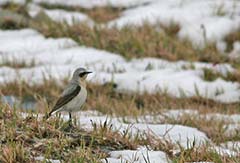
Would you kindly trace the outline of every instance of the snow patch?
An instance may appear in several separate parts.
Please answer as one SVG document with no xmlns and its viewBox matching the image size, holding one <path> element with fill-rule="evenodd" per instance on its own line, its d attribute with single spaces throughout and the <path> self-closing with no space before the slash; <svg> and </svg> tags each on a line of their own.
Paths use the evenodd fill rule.
<svg viewBox="0 0 240 163">
<path fill-rule="evenodd" d="M 93 26 L 94 24 L 93 20 L 90 18 L 85 14 L 78 12 L 71 11 L 67 11 L 62 9 L 45 9 L 37 5 L 33 4 L 29 4 L 28 7 L 28 12 L 30 16 L 34 18 L 34 17 L 41 12 L 43 12 L 50 18 L 54 21 L 62 23 L 67 23 L 68 25 L 72 25 L 80 23 L 85 23 L 89 25 L 89 26 Z"/>
<path fill-rule="evenodd" d="M 226 148 L 231 150 L 240 152 L 240 141 L 227 141 L 229 142 L 221 143 L 220 145 L 221 147 Z"/>
<path fill-rule="evenodd" d="M 22 29 L 24 30 L 6 31 L 0 31 L 0 56 L 2 65 L 6 61 L 11 61 L 15 63 L 23 63 L 30 64 L 34 63 L 33 67 L 16 69 L 8 67 L 0 67 L 0 83 L 13 81 L 17 78 L 27 81 L 32 84 L 40 84 L 45 79 L 52 78 L 58 80 L 71 76 L 71 72 L 78 67 L 85 67 L 95 72 L 90 75 L 88 79 L 93 82 L 103 84 L 110 82 L 115 82 L 117 91 L 127 92 L 142 93 L 146 92 L 150 93 L 163 92 L 175 97 L 186 97 L 199 96 L 226 103 L 238 102 L 240 98 L 240 83 L 227 81 L 220 78 L 211 82 L 204 80 L 204 74 L 203 69 L 208 68 L 206 69 L 226 75 L 235 71 L 233 67 L 228 64 L 221 64 L 215 65 L 210 63 L 196 62 L 188 62 L 184 61 L 170 62 L 165 60 L 153 58 L 134 59 L 127 61 L 121 55 L 112 53 L 102 50 L 81 46 L 71 39 L 65 38 L 55 39 L 51 38 L 47 38 L 35 31 L 30 29 Z"/>
<path fill-rule="evenodd" d="M 239 155 L 240 154 L 232 150 L 224 148 L 219 146 L 214 146 L 216 147 L 212 147 L 209 149 L 216 151 L 219 155 L 224 156 L 234 157 Z"/>
<path fill-rule="evenodd" d="M 21 30 L 0 30 L 0 45 L 1 43 L 0 51 L 0 55 L 2 55 L 11 54 L 11 55 L 15 54 L 17 59 L 21 55 L 25 54 L 25 57 L 28 58 L 28 54 L 34 54 L 38 52 L 49 51 L 56 49 L 59 49 L 72 47 L 78 45 L 73 40 L 66 38 L 55 39 L 51 38 L 47 39 L 42 35 L 36 31 L 31 29 L 23 29 Z"/>
<path fill-rule="evenodd" d="M 233 48 L 233 49 L 231 53 L 229 53 L 229 58 L 233 60 L 240 59 L 240 41 L 236 41 L 235 43 L 234 41 Z"/>
<path fill-rule="evenodd" d="M 61 161 L 59 160 L 47 159 L 42 156 L 39 156 L 34 158 L 36 161 L 45 161 L 53 163 L 61 163 Z"/>
<path fill-rule="evenodd" d="M 57 22 L 65 22 L 70 25 L 76 24 L 79 23 L 86 23 L 90 26 L 93 26 L 94 23 L 93 22 L 87 15 L 77 12 L 71 12 L 58 9 L 52 10 L 46 10 L 45 8 L 44 12 L 53 20 Z"/>
<path fill-rule="evenodd" d="M 134 163 L 140 163 L 147 162 L 144 160 L 147 160 L 152 163 L 165 163 L 169 162 L 169 159 L 167 157 L 166 153 L 165 153 L 161 151 L 150 151 L 145 148 L 141 148 L 137 150 L 127 150 L 115 151 L 111 151 L 109 154 L 111 155 L 106 160 L 102 160 L 103 163 L 125 163 L 129 162 Z"/>
<path fill-rule="evenodd" d="M 195 47 L 200 48 L 204 48 L 207 43 L 217 42 L 222 40 L 225 36 L 239 29 L 240 27 L 240 16 L 238 11 L 240 10 L 240 2 L 232 0 L 226 1 L 221 0 L 217 1 L 206 0 L 202 1 L 196 1 L 186 0 L 184 1 L 179 0 L 175 1 L 157 1 L 147 4 L 147 5 L 129 9 L 123 12 L 121 17 L 109 22 L 109 26 L 116 26 L 121 28 L 127 25 L 134 25 L 139 26 L 143 25 L 146 21 L 151 24 L 157 24 L 159 23 L 169 27 L 172 23 L 180 25 L 180 30 L 178 35 L 180 39 L 189 39 Z"/>
<path fill-rule="evenodd" d="M 209 140 L 206 135 L 206 134 L 200 131 L 195 128 L 179 125 L 163 124 L 159 124 L 137 123 L 130 123 L 128 124 L 123 122 L 121 119 L 112 117 L 104 116 L 105 115 L 101 116 L 78 116 L 78 120 L 79 125 L 88 130 L 92 130 L 93 128 L 92 124 L 94 123 L 94 124 L 98 125 L 103 124 L 106 120 L 109 125 L 112 125 L 113 130 L 119 131 L 123 134 L 124 132 L 129 131 L 129 134 L 134 135 L 140 134 L 145 136 L 151 134 L 149 135 L 155 136 L 160 139 L 169 141 L 177 145 L 180 144 L 183 148 L 188 148 L 192 147 L 193 143 L 194 142 L 196 146 L 199 146 Z M 68 116 L 64 116 L 63 119 L 68 119 Z"/>
</svg>

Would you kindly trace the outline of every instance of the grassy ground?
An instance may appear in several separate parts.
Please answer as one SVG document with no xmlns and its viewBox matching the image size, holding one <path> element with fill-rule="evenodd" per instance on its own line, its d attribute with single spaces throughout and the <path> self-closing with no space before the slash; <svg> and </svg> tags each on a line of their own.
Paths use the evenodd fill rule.
<svg viewBox="0 0 240 163">
<path fill-rule="evenodd" d="M 239 103 L 231 104 L 224 104 L 199 97 L 185 98 L 173 98 L 166 94 L 156 93 L 158 94 L 123 94 L 116 91 L 113 84 L 98 85 L 89 83 L 88 86 L 88 98 L 90 99 L 85 107 L 86 110 L 96 110 L 104 114 L 119 116 L 132 116 L 136 118 L 143 115 L 154 115 L 160 114 L 168 109 L 187 109 L 199 111 L 202 115 L 206 115 L 210 113 L 218 113 L 226 115 L 227 114 L 240 114 L 240 107 Z M 33 99 L 39 102 L 37 112 L 42 113 L 46 113 L 52 106 L 63 89 L 63 86 L 60 85 L 53 81 L 47 80 L 42 85 L 32 86 L 24 82 L 20 83 L 14 82 L 0 86 L 1 93 L 5 95 L 13 95 L 27 99 Z M 237 132 L 230 137 L 226 131 L 226 127 L 227 121 L 209 119 L 207 121 L 205 117 L 184 115 L 177 120 L 168 118 L 160 123 L 180 124 L 195 127 L 204 132 L 216 143 L 224 142 L 230 140 L 240 140 L 240 138 Z M 63 85 L 65 85 L 67 81 L 62 81 Z"/>
<path fill-rule="evenodd" d="M 57 159 L 63 160 L 69 157 L 72 162 L 100 162 L 100 160 L 108 156 L 107 152 L 112 150 L 135 149 L 140 145 L 146 145 L 155 150 L 160 150 L 165 151 L 174 162 L 199 161 L 236 162 L 240 161 L 238 157 L 233 157 L 221 156 L 213 150 L 209 150 L 210 144 L 207 144 L 201 147 L 195 147 L 186 150 L 180 147 L 181 151 L 177 153 L 172 153 L 176 146 L 167 141 L 159 139 L 152 135 L 148 135 L 144 138 L 140 136 L 134 138 L 127 134 L 122 135 L 115 131 L 111 130 L 111 126 L 104 124 L 99 126 L 92 124 L 94 128 L 92 132 L 75 128 L 69 131 L 68 122 L 65 122 L 57 117 L 46 121 L 41 119 L 41 116 L 33 115 L 44 111 L 35 110 L 33 114 L 29 112 L 27 117 L 22 116 L 19 108 L 14 108 L 1 104 L 0 109 L 1 152 L 0 157 L 0 162 L 36 162 L 33 158 L 38 156 L 42 156 L 46 158 Z M 89 85 L 91 99 L 85 109 L 94 109 L 106 113 L 124 116 L 129 115 L 136 117 L 139 115 L 146 115 L 147 112 L 151 113 L 155 111 L 159 113 L 164 104 L 173 107 L 172 98 L 155 95 L 149 95 L 144 98 L 140 95 L 122 95 L 112 91 L 111 86 L 102 87 L 95 85 Z M 210 139 L 217 144 L 228 141 L 240 141 L 238 131 L 230 135 L 226 132 L 226 127 L 227 121 L 201 118 L 203 117 L 186 114 L 177 119 L 168 118 L 158 123 L 180 124 L 197 128 L 205 132 Z M 188 100 L 175 99 L 175 105 L 181 105 L 185 108 L 184 104 L 195 108 L 194 109 L 201 111 L 201 114 L 206 114 L 216 107 L 216 111 L 227 114 L 231 109 L 237 112 L 239 105 L 226 106 L 212 103 L 201 103 Z M 10 93 L 13 94 L 14 90 L 19 90 L 15 95 L 19 94 L 29 96 L 36 90 L 40 90 L 41 86 L 34 88 L 21 83 L 22 89 L 10 86 L 3 90 L 4 94 Z M 42 100 L 37 101 L 41 104 L 46 95 L 54 96 L 58 94 L 62 88 L 56 87 L 57 83 L 47 84 L 43 86 L 46 88 L 51 87 L 51 92 L 38 92 L 47 94 L 41 94 Z M 98 96 L 100 91 L 105 96 Z M 42 105 L 37 109 L 43 109 Z M 168 99 L 168 102 L 161 99 Z M 161 102 L 158 101 L 160 96 Z"/>
<path fill-rule="evenodd" d="M 111 130 L 106 126 L 96 126 L 93 132 L 89 132 L 72 127 L 69 131 L 68 123 L 56 118 L 46 121 L 37 116 L 34 116 L 30 114 L 25 118 L 22 117 L 20 112 L 16 109 L 10 108 L 7 106 L 1 105 L 0 122 L 1 126 L 0 129 L 1 133 L 0 138 L 1 142 L 0 155 L 0 162 L 8 163 L 11 162 L 37 162 L 33 157 L 41 156 L 48 158 L 61 160 L 65 162 L 75 162 L 82 163 L 89 162 L 96 163 L 107 156 L 107 151 L 113 150 L 132 149 L 136 148 L 136 143 L 118 133 Z"/>
<path fill-rule="evenodd" d="M 122 135 L 117 132 L 111 130 L 110 126 L 105 125 L 99 126 L 94 126 L 94 131 L 86 131 L 82 129 L 75 129 L 70 133 L 66 122 L 58 118 L 52 118 L 48 122 L 30 114 L 25 119 L 21 115 L 20 108 L 11 108 L 0 103 L 0 162 L 38 162 L 32 158 L 40 155 L 46 158 L 59 159 L 67 162 L 66 158 L 70 158 L 71 162 L 100 162 L 100 160 L 107 157 L 107 152 L 111 150 L 132 149 L 136 149 L 138 145 L 146 145 L 155 150 L 161 150 L 167 153 L 170 158 L 174 162 L 179 163 L 195 161 L 207 161 L 229 163 L 233 163 L 240 162 L 240 157 L 233 157 L 221 156 L 213 150 L 209 150 L 210 144 L 192 148 L 186 150 L 180 147 L 180 151 L 177 154 L 172 151 L 177 147 L 170 142 L 158 139 L 152 135 L 147 135 L 147 137 L 137 137 L 133 138 L 128 135 Z M 70 37 L 80 44 L 106 50 L 123 55 L 126 59 L 148 57 L 155 57 L 175 61 L 180 60 L 212 62 L 216 64 L 226 62 L 232 65 L 238 69 L 235 73 L 223 76 L 208 69 L 204 69 L 204 79 L 208 81 L 212 81 L 220 77 L 226 80 L 240 82 L 240 62 L 229 60 L 227 56 L 218 52 L 214 44 L 209 44 L 205 49 L 194 49 L 188 40 L 179 41 L 176 35 L 179 30 L 179 24 L 172 24 L 166 27 L 160 24 L 154 26 L 150 25 L 146 22 L 144 26 L 140 27 L 129 26 L 122 29 L 113 28 L 103 28 L 98 25 L 92 28 L 82 24 L 77 24 L 70 26 L 63 23 L 57 23 L 42 15 L 34 19 L 30 18 L 26 10 L 26 6 L 21 6 L 13 4 L 3 6 L 4 9 L 19 14 L 27 19 L 27 22 L 17 22 L 12 19 L 5 19 L 0 22 L 0 28 L 5 29 L 16 29 L 28 27 L 36 29 L 47 37 Z M 235 114 L 240 114 L 240 103 L 224 104 L 202 98 L 198 96 L 190 98 L 173 98 L 163 92 L 152 94 L 124 94 L 115 91 L 116 87 L 115 83 L 108 83 L 104 85 L 89 83 L 88 87 L 89 93 L 87 104 L 84 109 L 87 110 L 96 110 L 105 114 L 117 116 L 132 116 L 136 118 L 141 115 L 152 114 L 160 114 L 167 109 L 189 109 L 199 111 L 201 115 L 206 115 L 210 113 L 219 113 L 227 115 Z M 45 113 L 51 108 L 67 82 L 67 78 L 59 84 L 51 80 L 46 80 L 40 85 L 30 85 L 25 82 L 13 82 L 0 85 L 0 95 L 14 95 L 18 97 L 22 100 L 35 100 L 38 104 L 34 114 Z M 177 119 L 167 118 L 158 123 L 179 124 L 194 127 L 206 133 L 209 138 L 216 144 L 228 141 L 240 141 L 239 130 L 230 135 L 227 133 L 226 126 L 229 122 L 222 120 L 208 119 L 202 117 L 191 115 L 183 115 Z M 58 6 L 51 6 L 44 4 L 41 5 L 49 9 L 58 8 L 69 10 L 80 11 L 89 15 L 92 19 L 98 23 L 104 23 L 119 16 L 125 8 L 114 8 L 108 7 L 91 9 L 87 10 L 82 8 Z M 16 68 L 31 67 L 35 66 L 34 60 L 31 64 L 23 63 L 16 63 L 5 59 L 0 65 Z M 240 30 L 227 36 L 224 40 L 228 43 L 227 51 L 231 51 L 233 42 L 240 39 Z M 160 32 L 157 30 L 160 26 L 165 32 Z"/>
</svg>

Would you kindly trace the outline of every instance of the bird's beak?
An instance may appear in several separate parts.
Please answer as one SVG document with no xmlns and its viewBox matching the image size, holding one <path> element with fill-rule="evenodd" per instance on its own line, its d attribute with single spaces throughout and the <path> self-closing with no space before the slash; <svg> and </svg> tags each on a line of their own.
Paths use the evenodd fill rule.
<svg viewBox="0 0 240 163">
<path fill-rule="evenodd" d="M 85 72 L 87 74 L 93 73 L 89 71 Z"/>
</svg>

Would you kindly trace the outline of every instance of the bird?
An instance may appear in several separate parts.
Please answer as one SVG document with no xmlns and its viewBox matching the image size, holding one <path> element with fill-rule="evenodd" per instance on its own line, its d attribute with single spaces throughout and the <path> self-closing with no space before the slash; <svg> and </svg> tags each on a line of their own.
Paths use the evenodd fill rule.
<svg viewBox="0 0 240 163">
<path fill-rule="evenodd" d="M 89 71 L 88 71 L 84 68 L 77 68 L 74 72 L 71 79 L 68 84 L 65 88 L 60 96 L 52 109 L 45 117 L 47 119 L 53 114 L 57 113 L 58 112 L 64 111 L 69 113 L 69 122 L 72 122 L 72 112 L 76 112 L 80 110 L 86 101 L 87 97 L 86 81 L 87 75 L 93 72 Z"/>
</svg>

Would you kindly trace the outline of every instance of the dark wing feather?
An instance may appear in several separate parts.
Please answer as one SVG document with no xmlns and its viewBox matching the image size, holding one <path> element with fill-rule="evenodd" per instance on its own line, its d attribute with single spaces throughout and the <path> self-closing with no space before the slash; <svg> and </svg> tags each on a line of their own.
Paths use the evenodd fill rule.
<svg viewBox="0 0 240 163">
<path fill-rule="evenodd" d="M 60 108 L 69 102 L 75 97 L 77 96 L 81 89 L 81 87 L 79 85 L 76 85 L 68 87 L 68 89 L 66 89 L 57 101 L 55 105 L 51 111 L 47 116 L 46 118 L 50 117 L 52 113 Z"/>
</svg>

